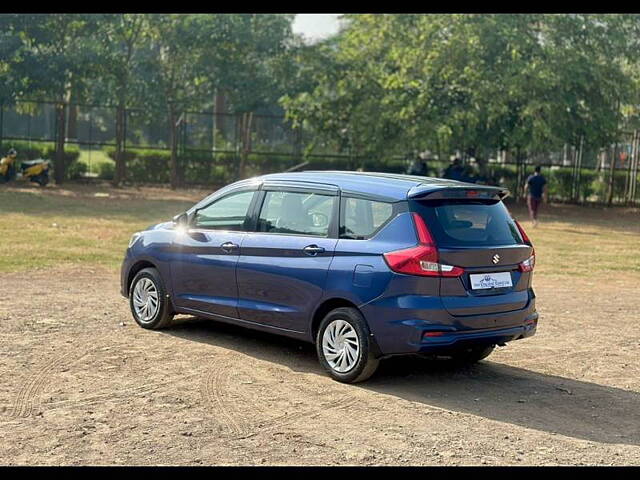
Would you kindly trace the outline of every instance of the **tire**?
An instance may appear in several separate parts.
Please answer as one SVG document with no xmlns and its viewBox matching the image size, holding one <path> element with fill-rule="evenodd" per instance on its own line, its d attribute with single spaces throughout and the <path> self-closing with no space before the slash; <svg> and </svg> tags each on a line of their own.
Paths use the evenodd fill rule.
<svg viewBox="0 0 640 480">
<path fill-rule="evenodd" d="M 495 349 L 495 345 L 481 345 L 472 347 L 462 350 L 451 355 L 453 361 L 458 364 L 471 364 L 476 363 L 484 359 L 490 355 Z"/>
<path fill-rule="evenodd" d="M 168 326 L 173 318 L 173 313 L 170 301 L 158 270 L 154 268 L 145 268 L 138 272 L 131 283 L 129 290 L 129 300 L 131 312 L 134 319 L 139 326 L 146 329 L 159 330 Z M 155 309 L 153 309 L 154 303 L 152 298 L 156 297 Z M 143 305 L 147 305 L 146 310 Z"/>
<path fill-rule="evenodd" d="M 372 348 L 372 338 L 367 323 L 359 311 L 355 308 L 343 307 L 332 310 L 327 314 L 320 324 L 316 338 L 316 349 L 320 363 L 333 379 L 343 383 L 357 383 L 368 379 L 376 370 L 379 364 L 379 359 L 375 357 Z M 332 351 L 336 351 L 335 357 L 331 359 Z"/>
</svg>

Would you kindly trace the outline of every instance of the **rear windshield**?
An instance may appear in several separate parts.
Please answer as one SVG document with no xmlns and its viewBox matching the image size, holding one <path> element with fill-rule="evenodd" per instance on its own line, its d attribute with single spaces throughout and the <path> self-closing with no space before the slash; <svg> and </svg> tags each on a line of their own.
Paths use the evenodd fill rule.
<svg viewBox="0 0 640 480">
<path fill-rule="evenodd" d="M 442 201 L 411 201 L 411 209 L 419 214 L 424 219 L 438 246 L 447 247 L 470 247 L 514 245 L 524 243 L 517 227 L 504 205 L 501 201 L 486 203 L 488 202 L 463 200 L 459 201 L 444 200 Z"/>
</svg>

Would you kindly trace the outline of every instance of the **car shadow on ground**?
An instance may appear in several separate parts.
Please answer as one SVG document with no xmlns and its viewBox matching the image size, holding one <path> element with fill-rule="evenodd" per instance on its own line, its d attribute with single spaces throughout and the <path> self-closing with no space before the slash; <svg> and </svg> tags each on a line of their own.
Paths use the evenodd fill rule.
<svg viewBox="0 0 640 480">
<path fill-rule="evenodd" d="M 487 360 L 471 366 L 455 367 L 446 361 L 430 360 L 415 356 L 391 357 L 383 361 L 376 373 L 369 381 L 352 386 L 447 410 L 471 414 L 536 430 L 602 443 L 640 445 L 640 394 L 636 392 L 532 371 Z M 319 365 L 313 345 L 284 337 L 217 322 L 186 317 L 164 332 L 169 335 L 234 351 L 254 358 L 279 364 L 298 372 L 316 374 L 332 381 Z"/>
</svg>

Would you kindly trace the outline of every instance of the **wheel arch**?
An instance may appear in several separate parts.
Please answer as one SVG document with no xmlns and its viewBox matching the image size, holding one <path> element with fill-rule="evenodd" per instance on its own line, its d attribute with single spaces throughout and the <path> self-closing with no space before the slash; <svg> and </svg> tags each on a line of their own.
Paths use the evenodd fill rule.
<svg viewBox="0 0 640 480">
<path fill-rule="evenodd" d="M 317 333 L 322 319 L 331 311 L 337 308 L 346 307 L 354 308 L 362 314 L 356 305 L 348 299 L 339 297 L 335 297 L 324 300 L 316 309 L 312 318 L 310 332 L 312 342 L 315 343 Z"/>
<path fill-rule="evenodd" d="M 129 290 L 132 282 L 136 274 L 140 271 L 145 268 L 153 268 L 160 272 L 158 266 L 148 260 L 140 260 L 133 264 L 128 273 L 125 288 L 125 292 L 128 297 L 129 293 Z"/>
</svg>

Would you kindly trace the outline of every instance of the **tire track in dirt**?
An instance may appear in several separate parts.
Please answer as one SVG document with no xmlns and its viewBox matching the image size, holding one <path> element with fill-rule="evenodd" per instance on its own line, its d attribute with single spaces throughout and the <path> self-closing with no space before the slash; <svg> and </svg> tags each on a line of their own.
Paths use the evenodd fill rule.
<svg viewBox="0 0 640 480">
<path fill-rule="evenodd" d="M 233 388 L 243 383 L 230 384 L 230 380 L 236 371 L 233 372 L 229 361 L 214 364 L 203 378 L 201 393 L 205 403 L 218 417 L 232 437 L 239 439 L 248 438 L 264 432 L 293 423 L 304 418 L 313 418 L 329 410 L 337 410 L 347 408 L 356 404 L 357 399 L 347 395 L 342 395 L 335 399 L 325 402 L 320 402 L 311 406 L 303 406 L 299 411 L 291 413 L 285 413 L 272 418 L 260 418 L 264 413 L 264 408 L 257 402 L 256 398 L 262 398 L 258 395 L 237 393 L 242 396 L 242 403 L 230 398 Z M 293 389 L 292 394 L 304 395 L 304 391 L 300 389 Z M 240 404 L 245 407 L 245 413 L 236 407 Z M 241 365 L 247 360 L 244 358 L 235 365 Z M 270 382 L 275 386 L 281 384 L 278 382 Z M 265 386 L 271 390 L 271 385 Z M 287 385 L 296 385 L 295 382 Z"/>
<path fill-rule="evenodd" d="M 190 380 L 199 376 L 198 374 L 185 375 L 187 376 L 173 377 L 164 381 L 155 383 L 135 386 L 128 388 L 119 389 L 112 392 L 104 393 L 98 393 L 94 395 L 85 396 L 81 399 L 71 399 L 49 402 L 43 405 L 49 410 L 53 410 L 63 408 L 70 406 L 83 406 L 90 405 L 110 400 L 115 400 L 119 402 L 126 402 L 131 398 L 145 395 L 160 391 L 164 386 L 176 384 L 180 381 Z"/>
<path fill-rule="evenodd" d="M 248 434 L 250 429 L 242 420 L 238 420 L 234 414 L 230 412 L 224 398 L 224 392 L 226 388 L 225 381 L 228 378 L 223 374 L 227 373 L 222 369 L 212 370 L 205 375 L 201 391 L 202 396 L 206 403 L 210 405 L 216 414 L 220 414 L 222 422 L 227 429 L 231 431 L 232 435 L 238 438 L 243 438 Z"/>
<path fill-rule="evenodd" d="M 73 350 L 62 355 L 55 357 L 46 364 L 35 371 L 22 386 L 14 401 L 12 410 L 8 413 L 10 417 L 28 417 L 32 415 L 41 402 L 41 394 L 51 379 L 51 375 L 61 368 L 69 366 L 88 354 L 90 351 L 78 352 Z"/>
</svg>

